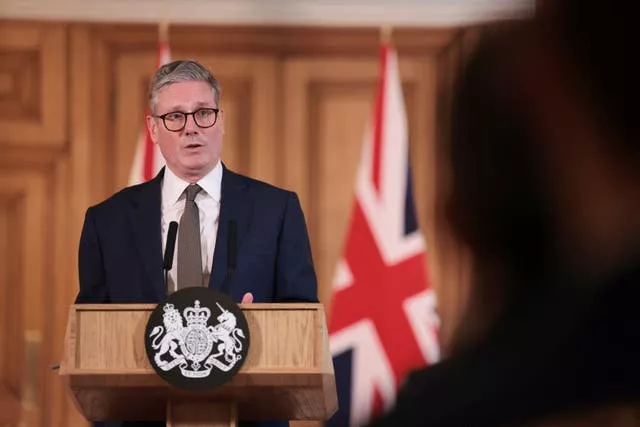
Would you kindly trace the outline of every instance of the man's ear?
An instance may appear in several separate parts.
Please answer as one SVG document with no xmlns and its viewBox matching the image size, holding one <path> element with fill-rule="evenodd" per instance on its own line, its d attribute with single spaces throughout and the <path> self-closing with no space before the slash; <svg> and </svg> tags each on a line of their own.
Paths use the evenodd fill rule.
<svg viewBox="0 0 640 427">
<path fill-rule="evenodd" d="M 157 144 L 158 140 L 158 127 L 157 123 L 154 119 L 154 118 L 148 115 L 146 117 L 146 123 L 148 132 L 153 142 Z"/>
</svg>

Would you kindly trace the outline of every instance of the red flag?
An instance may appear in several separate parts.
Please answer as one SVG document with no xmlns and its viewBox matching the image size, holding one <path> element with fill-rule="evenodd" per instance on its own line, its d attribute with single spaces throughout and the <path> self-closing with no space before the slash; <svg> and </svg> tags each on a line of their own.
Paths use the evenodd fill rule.
<svg viewBox="0 0 640 427">
<path fill-rule="evenodd" d="M 327 425 L 357 426 L 367 422 L 394 403 L 398 387 L 410 370 L 434 363 L 439 359 L 438 322 L 435 297 L 427 276 L 426 244 L 417 223 L 412 191 L 407 124 L 396 51 L 386 43 L 380 49 L 381 71 L 372 123 L 366 130 L 357 178 L 354 205 L 342 258 L 339 263 L 334 284 L 329 330 L 340 409 Z"/>
<path fill-rule="evenodd" d="M 129 177 L 129 185 L 133 185 L 148 181 L 154 177 L 165 164 L 164 159 L 157 145 L 152 140 L 145 125 L 144 130 L 140 135 L 137 143 L 135 155 Z M 171 61 L 171 55 L 168 41 L 166 35 L 166 31 L 161 31 L 161 36 L 158 45 L 156 69 Z M 149 108 L 147 105 L 145 117 L 149 112 Z"/>
</svg>

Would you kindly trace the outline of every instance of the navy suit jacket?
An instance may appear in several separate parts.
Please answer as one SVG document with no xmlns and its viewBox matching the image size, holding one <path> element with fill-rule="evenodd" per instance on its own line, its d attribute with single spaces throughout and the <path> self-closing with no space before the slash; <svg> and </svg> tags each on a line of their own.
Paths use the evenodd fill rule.
<svg viewBox="0 0 640 427">
<path fill-rule="evenodd" d="M 237 263 L 230 290 L 231 297 L 239 303 L 245 292 L 252 292 L 255 302 L 318 302 L 316 277 L 305 219 L 296 194 L 232 172 L 223 165 L 220 215 L 209 287 L 220 291 L 227 274 L 227 238 L 229 220 L 235 220 L 237 231 Z M 167 295 L 164 278 L 161 227 L 161 185 L 164 169 L 154 179 L 146 183 L 126 188 L 100 203 L 87 209 L 79 245 L 79 291 L 74 303 L 161 303 Z M 240 426 L 286 426 L 287 422 L 267 422 L 253 423 L 241 422 Z M 114 426 L 139 425 L 128 421 L 95 425 Z M 155 424 L 139 423 L 148 426 Z"/>
</svg>

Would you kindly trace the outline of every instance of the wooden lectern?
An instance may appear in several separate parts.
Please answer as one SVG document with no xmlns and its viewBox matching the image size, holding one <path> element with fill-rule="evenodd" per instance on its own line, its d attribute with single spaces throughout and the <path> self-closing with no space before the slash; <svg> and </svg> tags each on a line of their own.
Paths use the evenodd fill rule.
<svg viewBox="0 0 640 427">
<path fill-rule="evenodd" d="M 231 380 L 214 390 L 199 392 L 188 391 L 172 387 L 157 374 L 147 359 L 144 334 L 147 321 L 155 306 L 151 304 L 137 304 L 75 305 L 71 307 L 66 332 L 64 353 L 60 368 L 60 374 L 70 390 L 79 410 L 89 420 L 167 420 L 167 425 L 174 427 L 189 427 L 235 426 L 239 420 L 326 420 L 334 414 L 338 407 L 333 366 L 329 349 L 324 310 L 321 304 L 282 303 L 278 304 L 250 304 L 240 305 L 250 328 L 250 348 L 243 366 Z"/>
</svg>

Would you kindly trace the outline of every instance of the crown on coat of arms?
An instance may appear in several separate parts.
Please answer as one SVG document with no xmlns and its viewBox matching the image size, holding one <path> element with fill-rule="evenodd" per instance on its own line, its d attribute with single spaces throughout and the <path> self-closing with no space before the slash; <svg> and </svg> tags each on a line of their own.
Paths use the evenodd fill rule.
<svg viewBox="0 0 640 427">
<path fill-rule="evenodd" d="M 206 326 L 209 319 L 211 315 L 211 310 L 206 307 L 200 307 L 200 300 L 195 300 L 194 307 L 187 307 L 184 311 L 184 316 L 189 326 L 194 326 L 198 325 Z"/>
</svg>

